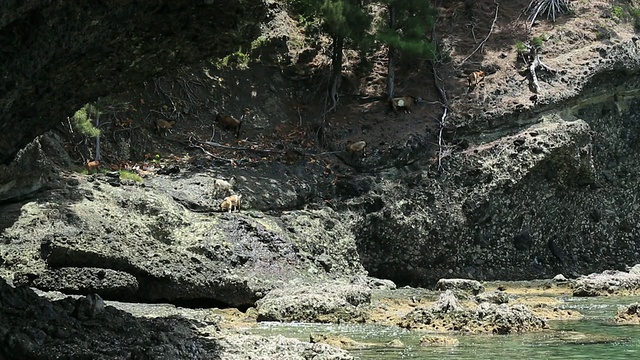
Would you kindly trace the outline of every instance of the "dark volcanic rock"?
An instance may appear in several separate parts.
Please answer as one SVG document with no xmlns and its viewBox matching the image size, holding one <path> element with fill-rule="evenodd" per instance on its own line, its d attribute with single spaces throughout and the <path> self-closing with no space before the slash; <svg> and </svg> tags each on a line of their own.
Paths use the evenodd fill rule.
<svg viewBox="0 0 640 360">
<path fill-rule="evenodd" d="M 265 3 L 260 1 L 235 2 L 219 1 L 195 2 L 184 0 L 138 2 L 128 0 L 86 7 L 71 1 L 56 1 L 0 2 L 0 47 L 7 56 L 0 57 L 0 106 L 3 110 L 0 126 L 0 163 L 7 164 L 21 148 L 87 103 L 99 97 L 141 84 L 160 71 L 167 71 L 189 63 L 195 63 L 211 56 L 224 56 L 226 48 L 222 43 L 247 44 L 257 37 L 260 23 L 266 15 Z M 149 29 L 161 29 L 150 33 Z M 149 41 L 137 41 L 144 38 Z"/>
<path fill-rule="evenodd" d="M 439 313 L 448 313 L 457 311 L 461 311 L 463 309 L 457 298 L 452 290 L 447 290 L 440 294 L 438 300 L 429 308 L 433 311 Z"/>
<path fill-rule="evenodd" d="M 503 291 L 498 290 L 490 292 L 483 292 L 477 295 L 476 295 L 475 299 L 477 303 L 487 302 L 495 304 L 507 304 L 510 300 L 510 295 Z"/>
<path fill-rule="evenodd" d="M 129 314 L 109 306 L 105 307 L 99 297 L 92 296 L 75 300 L 69 298 L 53 302 L 49 302 L 38 296 L 27 287 L 13 288 L 0 278 L 0 359 L 54 359 L 67 358 L 122 359 L 140 358 L 153 359 L 181 358 L 208 359 L 219 357 L 222 352 L 219 345 L 212 340 L 197 337 L 192 322 L 176 318 L 154 319 L 137 319 Z"/>
<path fill-rule="evenodd" d="M 57 268 L 45 271 L 27 285 L 36 287 L 43 290 L 55 290 L 70 294 L 81 294 L 96 293 L 105 298 L 133 298 L 138 289 L 138 282 L 136 278 L 130 274 L 125 272 L 106 269 L 87 267 L 81 268 Z M 15 280 L 13 284 L 18 284 Z"/>
<path fill-rule="evenodd" d="M 0 278 L 0 358 L 8 360 L 37 359 L 116 359 L 245 359 L 250 358 L 279 359 L 353 359 L 347 352 L 324 344 L 313 344 L 279 336 L 273 338 L 223 333 L 218 332 L 218 324 L 208 317 L 195 320 L 188 320 L 170 313 L 164 316 L 154 309 L 144 312 L 154 317 L 137 318 L 126 312 L 107 305 L 95 294 L 77 299 L 67 298 L 51 302 L 37 295 L 27 287 L 14 288 Z M 129 307 L 134 304 L 125 304 Z"/>
<path fill-rule="evenodd" d="M 195 173 L 190 176 L 159 175 L 145 180 L 145 186 L 113 186 L 108 175 L 96 174 L 89 177 L 59 170 L 46 153 L 38 150 L 29 158 L 49 165 L 48 169 L 60 172 L 39 195 L 39 201 L 26 201 L 10 208 L 2 219 L 0 248 L 3 276 L 15 279 L 17 283 L 75 294 L 97 293 L 108 299 L 127 301 L 199 301 L 226 306 L 249 307 L 270 290 L 294 280 L 310 284 L 341 277 L 346 281 L 355 275 L 364 274 L 346 218 L 331 209 L 289 211 L 281 214 L 278 218 L 246 210 L 246 204 L 239 213 L 218 212 L 219 200 L 213 192 L 216 175 L 208 172 Z M 262 183 L 250 179 L 261 174 L 247 170 L 239 178 L 236 190 L 246 193 L 250 205 L 255 195 L 263 192 Z M 272 196 L 280 196 L 286 201 L 290 189 L 284 188 L 280 193 L 269 189 Z M 32 147 L 36 150 L 41 147 L 39 139 Z"/>
<path fill-rule="evenodd" d="M 302 359 L 325 360 L 350 360 L 355 359 L 347 351 L 335 348 L 329 345 L 322 343 L 310 343 L 284 337 L 280 335 L 269 338 L 252 335 L 230 335 L 221 340 L 220 343 L 225 352 L 223 359 L 228 360 L 263 359 Z"/>
<path fill-rule="evenodd" d="M 627 306 L 623 309 L 619 310 L 614 320 L 618 323 L 633 324 L 640 324 L 640 303 L 636 302 Z"/>
</svg>

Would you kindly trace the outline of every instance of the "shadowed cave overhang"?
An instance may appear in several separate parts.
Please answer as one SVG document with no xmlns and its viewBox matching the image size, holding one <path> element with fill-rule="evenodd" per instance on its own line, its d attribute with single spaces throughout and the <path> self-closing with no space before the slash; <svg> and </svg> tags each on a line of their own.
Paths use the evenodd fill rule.
<svg viewBox="0 0 640 360">
<path fill-rule="evenodd" d="M 144 1 L 124 0 L 85 2 L 65 0 L 33 0 L 29 1 L 0 1 L 0 163 L 8 164 L 19 150 L 40 134 L 57 126 L 64 119 L 86 103 L 140 84 L 149 78 L 170 72 L 182 65 L 198 62 L 209 57 L 223 57 L 227 51 L 249 43 L 259 35 L 259 25 L 268 14 L 263 0 L 154 0 Z"/>
</svg>

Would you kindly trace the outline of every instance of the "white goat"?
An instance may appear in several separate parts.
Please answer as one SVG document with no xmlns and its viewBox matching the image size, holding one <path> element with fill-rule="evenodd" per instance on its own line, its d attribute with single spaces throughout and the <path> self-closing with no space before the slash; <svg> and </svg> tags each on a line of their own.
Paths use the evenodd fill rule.
<svg viewBox="0 0 640 360">
<path fill-rule="evenodd" d="M 230 195 L 234 194 L 233 187 L 235 183 L 235 176 L 234 176 L 229 180 L 231 181 L 227 181 L 220 179 L 214 179 L 213 186 L 213 193 L 215 197 L 219 193 L 217 192 L 222 192 L 223 194 Z"/>
</svg>

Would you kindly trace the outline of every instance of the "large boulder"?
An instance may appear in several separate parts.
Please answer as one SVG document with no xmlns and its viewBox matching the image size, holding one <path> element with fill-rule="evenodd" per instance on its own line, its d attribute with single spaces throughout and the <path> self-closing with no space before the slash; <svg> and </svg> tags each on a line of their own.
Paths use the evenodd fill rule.
<svg viewBox="0 0 640 360">
<path fill-rule="evenodd" d="M 289 287 L 272 291 L 256 303 L 258 314 L 258 321 L 314 322 L 328 323 L 351 322 L 363 322 L 366 305 L 370 305 L 371 297 L 371 289 L 355 285 L 335 284 L 324 284 L 320 286 Z"/>
<path fill-rule="evenodd" d="M 476 295 L 484 291 L 484 286 L 480 282 L 476 280 L 466 279 L 440 279 L 436 284 L 435 289 L 441 291 L 449 290 L 453 290 L 457 292 L 467 292 Z"/>
<path fill-rule="evenodd" d="M 419 307 L 410 312 L 399 322 L 399 326 L 411 329 L 437 331 L 458 331 L 474 333 L 482 333 L 505 334 L 521 332 L 537 331 L 547 328 L 546 320 L 532 313 L 527 306 L 519 304 L 510 306 L 506 304 L 498 305 L 484 302 L 474 308 L 461 309 L 449 312 L 444 312 L 432 307 Z"/>
<path fill-rule="evenodd" d="M 630 272 L 626 272 L 613 270 L 606 270 L 600 273 L 593 273 L 586 276 L 582 276 L 577 279 L 571 284 L 574 296 L 595 296 L 618 295 L 632 295 L 640 293 L 640 274 L 635 267 Z"/>
<path fill-rule="evenodd" d="M 13 279 L 19 284 L 76 294 L 97 293 L 106 299 L 128 301 L 210 301 L 215 304 L 243 307 L 251 306 L 268 291 L 294 280 L 300 283 L 312 284 L 331 279 L 355 279 L 364 274 L 348 219 L 330 208 L 286 211 L 273 217 L 251 209 L 258 199 L 270 198 L 274 208 L 293 206 L 299 188 L 312 189 L 318 181 L 312 176 L 293 187 L 265 187 L 265 172 L 262 168 L 238 170 L 235 190 L 244 195 L 240 212 L 219 212 L 220 196 L 213 193 L 215 179 L 223 177 L 220 171 L 185 168 L 178 174 L 150 174 L 142 183 L 121 180 L 108 174 L 83 175 L 59 169 L 55 153 L 42 151 L 44 139 L 39 139 L 18 157 L 25 165 L 31 158 L 57 176 L 45 179 L 47 185 L 38 189 L 37 200 L 22 196 L 31 193 L 15 188 L 4 193 L 14 200 L 3 209 L 5 216 L 0 219 L 0 276 Z M 275 173 L 271 183 L 287 182 L 282 173 Z M 309 166 L 308 171 L 323 170 Z M 392 286 L 381 281 L 378 286 Z"/>
</svg>

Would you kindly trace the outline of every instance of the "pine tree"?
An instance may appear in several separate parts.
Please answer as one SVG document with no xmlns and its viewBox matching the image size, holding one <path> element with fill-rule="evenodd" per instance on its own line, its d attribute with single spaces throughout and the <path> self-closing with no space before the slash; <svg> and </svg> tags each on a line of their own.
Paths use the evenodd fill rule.
<svg viewBox="0 0 640 360">
<path fill-rule="evenodd" d="M 387 7 L 388 15 L 388 19 L 387 27 L 382 28 L 377 31 L 376 37 L 388 46 L 388 70 L 387 85 L 388 99 L 392 98 L 394 94 L 395 76 L 395 67 L 396 59 L 399 54 L 403 54 L 430 59 L 435 55 L 435 45 L 427 40 L 427 32 L 432 29 L 434 22 L 434 11 L 430 4 L 430 0 L 381 0 Z"/>
<path fill-rule="evenodd" d="M 331 109 L 335 109 L 338 104 L 338 93 L 341 81 L 341 71 L 343 63 L 343 51 L 347 42 L 357 45 L 367 36 L 367 32 L 371 25 L 371 18 L 365 10 L 363 3 L 359 0 L 299 0 L 299 5 L 307 11 L 312 13 L 323 20 L 323 31 L 327 33 L 332 39 L 331 53 L 331 70 L 329 86 L 329 96 L 332 101 L 332 105 Z"/>
</svg>

